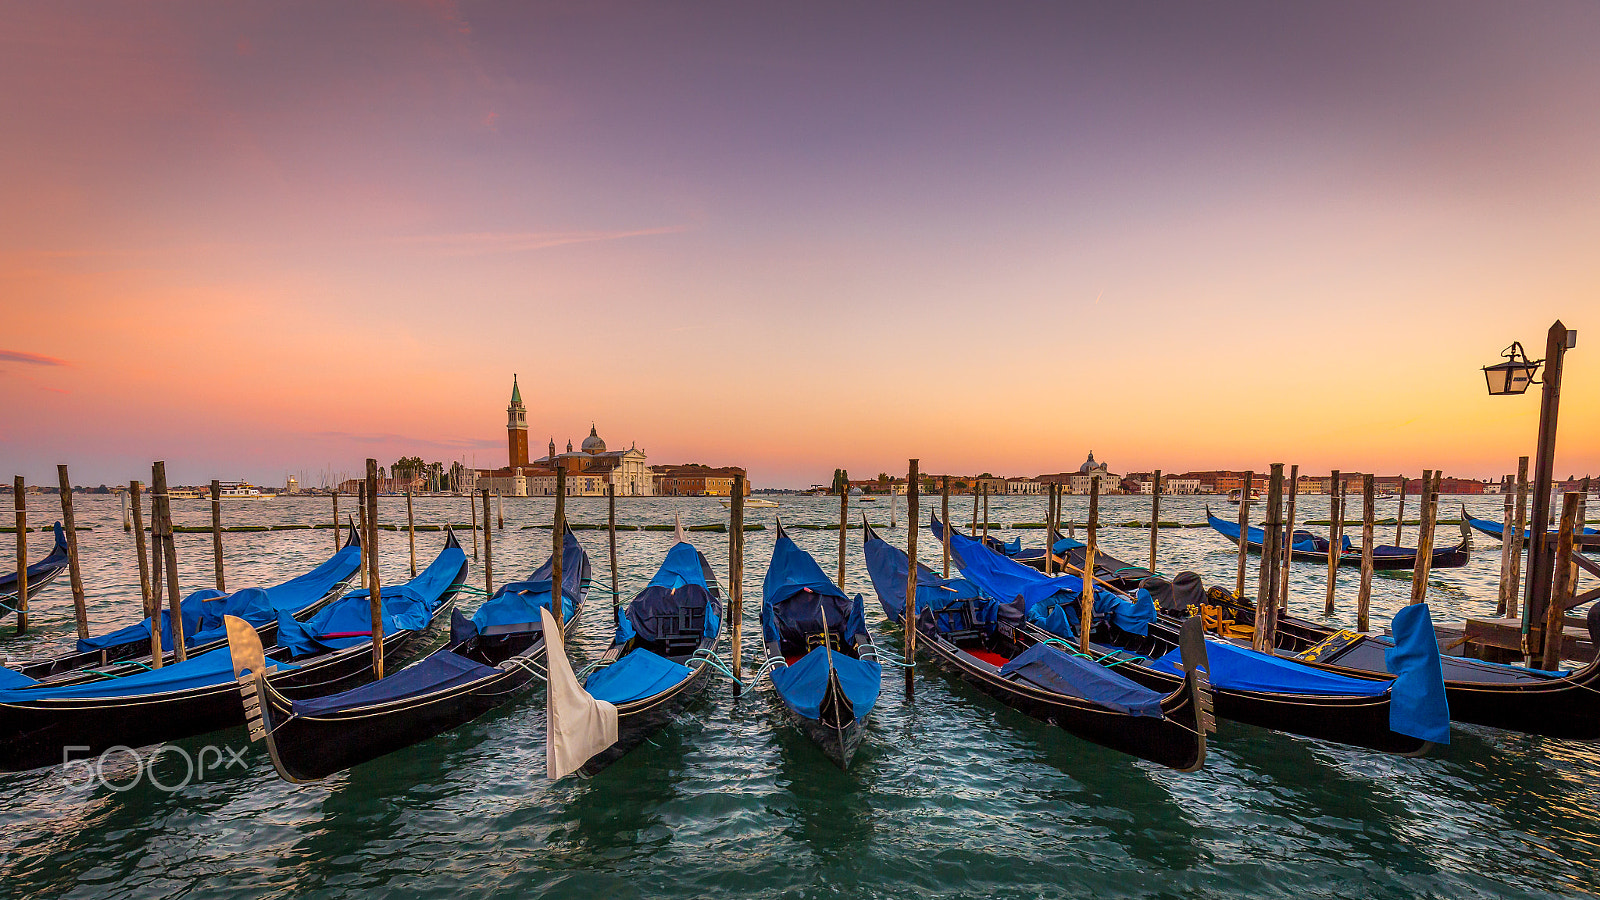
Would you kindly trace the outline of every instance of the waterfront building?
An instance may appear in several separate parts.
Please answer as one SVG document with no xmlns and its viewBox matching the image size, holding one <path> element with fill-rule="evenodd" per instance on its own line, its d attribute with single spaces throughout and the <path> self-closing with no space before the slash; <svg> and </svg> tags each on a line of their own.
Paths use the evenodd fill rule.
<svg viewBox="0 0 1600 900">
<path fill-rule="evenodd" d="M 653 470 L 655 493 L 660 496 L 705 496 L 732 497 L 735 476 L 745 474 L 743 467 L 711 467 L 700 464 L 655 466 Z M 746 478 L 743 492 L 747 497 L 751 491 L 750 481 Z"/>
<path fill-rule="evenodd" d="M 590 435 L 582 443 L 580 450 L 575 451 L 569 439 L 566 453 L 557 454 L 555 440 L 550 439 L 548 456 L 530 461 L 527 412 L 515 374 L 512 393 L 507 410 L 508 464 L 502 468 L 473 471 L 467 491 L 487 489 L 505 496 L 554 496 L 557 468 L 565 471 L 567 496 L 606 496 L 608 484 L 615 483 L 617 496 L 649 496 L 653 494 L 653 476 L 646 462 L 647 455 L 635 445 L 625 450 L 609 451 L 592 422 Z"/>
</svg>

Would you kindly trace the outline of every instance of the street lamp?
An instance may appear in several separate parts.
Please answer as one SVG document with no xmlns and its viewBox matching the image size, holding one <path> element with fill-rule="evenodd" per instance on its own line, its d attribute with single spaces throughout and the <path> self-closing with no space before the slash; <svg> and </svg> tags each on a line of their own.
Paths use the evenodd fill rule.
<svg viewBox="0 0 1600 900">
<path fill-rule="evenodd" d="M 1488 389 L 1489 395 L 1518 395 L 1524 393 L 1529 385 L 1534 383 L 1534 376 L 1543 360 L 1529 361 L 1519 341 L 1514 343 L 1500 354 L 1506 361 L 1490 366 L 1483 367 Z"/>
<path fill-rule="evenodd" d="M 1529 540 L 1529 563 L 1522 626 L 1525 652 L 1530 656 L 1541 655 L 1544 669 L 1555 669 L 1560 663 L 1560 640 L 1550 641 L 1546 635 L 1555 559 L 1550 551 L 1552 535 L 1548 533 L 1561 379 L 1565 352 L 1576 345 L 1577 331 L 1568 329 L 1558 320 L 1548 329 L 1545 359 L 1529 362 L 1519 343 L 1514 343 L 1501 354 L 1507 361 L 1483 368 L 1490 395 L 1513 395 L 1525 392 L 1539 366 L 1543 365 L 1540 419 Z"/>
</svg>

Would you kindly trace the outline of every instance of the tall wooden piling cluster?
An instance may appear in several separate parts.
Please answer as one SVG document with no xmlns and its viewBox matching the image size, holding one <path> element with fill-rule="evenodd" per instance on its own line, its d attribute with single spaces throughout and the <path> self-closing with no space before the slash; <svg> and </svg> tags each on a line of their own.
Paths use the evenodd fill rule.
<svg viewBox="0 0 1600 900">
<path fill-rule="evenodd" d="M 16 612 L 17 620 L 17 634 L 26 633 L 28 626 L 28 595 L 27 522 L 25 480 L 23 476 L 18 475 L 14 477 L 14 513 L 16 542 L 17 600 Z"/>
<path fill-rule="evenodd" d="M 1370 631 L 1370 602 L 1374 570 L 1375 528 L 1375 480 L 1373 474 L 1363 474 L 1362 481 L 1363 513 L 1360 574 L 1357 604 L 1357 631 L 1364 632 Z"/>
<path fill-rule="evenodd" d="M 485 524 L 483 539 L 483 563 L 486 595 L 492 595 L 494 591 L 493 582 L 492 547 L 491 529 L 486 526 L 489 521 L 490 503 L 490 490 L 484 487 L 481 491 L 482 506 Z"/>
<path fill-rule="evenodd" d="M 1272 633 L 1276 615 L 1275 608 L 1279 591 L 1282 569 L 1279 556 L 1284 542 L 1282 511 L 1284 479 L 1284 463 L 1272 463 L 1269 477 L 1266 516 L 1263 523 L 1263 539 L 1257 590 L 1255 631 L 1252 636 L 1252 647 L 1258 652 L 1272 653 Z"/>
<path fill-rule="evenodd" d="M 909 475 L 907 492 L 908 506 L 907 550 L 908 566 L 904 620 L 905 628 L 904 639 L 907 691 L 911 690 L 913 670 L 909 666 L 914 663 L 917 634 L 916 626 L 918 614 L 917 603 L 918 570 L 919 566 L 917 546 L 919 514 L 918 472 L 920 459 L 909 459 L 908 464 Z"/>
<path fill-rule="evenodd" d="M 159 546 L 159 555 L 164 567 L 173 649 L 177 663 L 187 659 L 182 617 L 169 489 L 164 461 L 158 461 L 153 464 L 152 483 L 153 528 L 160 530 L 152 535 Z M 160 630 L 160 618 L 158 614 L 151 622 L 152 633 Z"/>
<path fill-rule="evenodd" d="M 139 572 L 143 617 L 153 621 L 159 611 L 158 605 L 152 603 L 152 586 L 141 504 L 141 484 L 136 480 L 131 480 L 128 492 L 136 541 L 136 553 Z M 161 668 L 163 652 L 159 628 L 152 629 L 152 667 Z"/>
<path fill-rule="evenodd" d="M 1344 509 L 1341 474 L 1339 470 L 1332 470 L 1329 486 L 1330 521 L 1329 540 L 1328 569 L 1324 612 L 1324 616 L 1332 616 L 1335 611 L 1335 592 L 1342 547 Z"/>
<path fill-rule="evenodd" d="M 87 621 L 85 596 L 78 554 L 72 487 L 67 466 L 63 464 L 57 466 L 63 517 L 63 522 L 67 540 L 70 584 L 73 596 L 75 620 L 79 639 L 87 639 L 89 635 Z"/>
<path fill-rule="evenodd" d="M 556 491 L 553 524 L 553 541 L 551 610 L 559 630 L 563 632 L 565 627 L 564 608 L 563 570 L 565 535 L 566 530 L 565 521 L 566 468 L 559 465 L 556 469 Z"/>
<path fill-rule="evenodd" d="M 210 484 L 212 531 L 215 581 L 217 590 L 226 592 L 225 581 L 222 534 L 221 509 L 221 489 L 219 480 L 213 479 Z"/>
<path fill-rule="evenodd" d="M 1090 652 L 1090 633 L 1092 629 L 1094 601 L 1100 481 L 1099 477 L 1090 477 L 1090 501 L 1084 564 L 1082 570 L 1082 592 L 1080 600 L 1079 651 L 1086 654 Z"/>
<path fill-rule="evenodd" d="M 1158 545 L 1160 521 L 1160 511 L 1162 484 L 1162 471 L 1158 469 L 1153 472 L 1152 483 L 1152 508 L 1149 532 L 1150 551 L 1148 568 L 1153 574 L 1156 570 L 1158 555 Z"/>
<path fill-rule="evenodd" d="M 1239 530 L 1236 583 L 1234 593 L 1237 600 L 1243 600 L 1247 574 L 1247 542 L 1253 491 L 1253 471 L 1247 471 L 1244 479 L 1237 522 Z"/>
<path fill-rule="evenodd" d="M 743 577 L 744 563 L 744 502 L 745 474 L 737 471 L 734 475 L 730 510 L 729 533 L 729 564 L 731 634 L 732 640 L 731 656 L 732 670 L 737 677 L 742 670 Z M 736 682 L 735 691 L 739 690 Z"/>
<path fill-rule="evenodd" d="M 1410 598 L 1411 605 L 1426 602 L 1427 582 L 1431 568 L 1439 488 L 1442 471 L 1425 470 L 1423 475 L 1418 545 Z"/>
<path fill-rule="evenodd" d="M 384 676 L 384 625 L 382 615 L 383 608 L 379 568 L 377 504 L 378 480 L 376 459 L 369 458 L 366 462 L 366 477 L 363 489 L 364 498 L 363 515 L 365 526 L 362 549 L 364 570 L 367 574 L 366 581 L 369 592 L 369 607 L 372 648 L 372 665 L 374 677 L 381 680 Z"/>
</svg>

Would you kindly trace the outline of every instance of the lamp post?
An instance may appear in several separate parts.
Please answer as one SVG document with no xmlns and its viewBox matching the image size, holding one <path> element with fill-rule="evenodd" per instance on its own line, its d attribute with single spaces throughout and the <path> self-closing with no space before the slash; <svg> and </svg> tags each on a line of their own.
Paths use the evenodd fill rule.
<svg viewBox="0 0 1600 900">
<path fill-rule="evenodd" d="M 1542 649 L 1544 640 L 1543 627 L 1554 571 L 1549 550 L 1549 505 L 1553 482 L 1553 468 L 1564 353 L 1576 345 L 1577 331 L 1567 329 L 1558 319 L 1547 332 L 1546 357 L 1538 361 L 1529 361 L 1518 342 L 1503 352 L 1504 362 L 1483 368 L 1489 393 L 1493 395 L 1521 394 L 1533 383 L 1542 383 L 1540 418 L 1529 541 L 1529 570 L 1522 621 L 1525 654 L 1530 656 Z M 1534 376 L 1541 364 L 1544 368 L 1543 382 L 1534 382 Z"/>
</svg>

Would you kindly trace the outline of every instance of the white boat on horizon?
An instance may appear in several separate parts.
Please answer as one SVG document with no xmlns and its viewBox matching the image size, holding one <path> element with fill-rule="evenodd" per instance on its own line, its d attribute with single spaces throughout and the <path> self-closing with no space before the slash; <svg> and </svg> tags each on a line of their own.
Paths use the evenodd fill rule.
<svg viewBox="0 0 1600 900">
<path fill-rule="evenodd" d="M 780 505 L 775 501 L 757 498 L 746 498 L 743 504 L 745 508 L 772 508 Z M 733 502 L 732 498 L 718 498 L 718 501 L 726 508 L 731 508 Z"/>
</svg>

